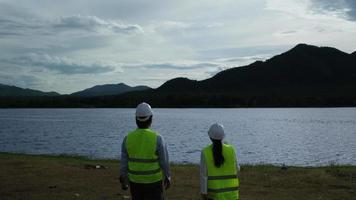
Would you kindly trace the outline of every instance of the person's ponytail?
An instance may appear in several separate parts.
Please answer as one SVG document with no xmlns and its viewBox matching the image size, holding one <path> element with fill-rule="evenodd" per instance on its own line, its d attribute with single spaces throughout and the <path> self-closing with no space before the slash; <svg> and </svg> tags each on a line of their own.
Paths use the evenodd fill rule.
<svg viewBox="0 0 356 200">
<path fill-rule="evenodd" d="M 212 152 L 213 150 L 214 165 L 219 168 L 224 162 L 224 159 L 222 151 L 222 140 L 216 140 L 212 139 L 213 145 Z"/>
</svg>

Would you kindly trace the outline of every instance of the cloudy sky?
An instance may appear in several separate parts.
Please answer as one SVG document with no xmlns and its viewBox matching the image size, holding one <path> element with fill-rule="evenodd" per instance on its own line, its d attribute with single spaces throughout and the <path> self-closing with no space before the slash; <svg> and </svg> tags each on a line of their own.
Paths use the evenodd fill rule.
<svg viewBox="0 0 356 200">
<path fill-rule="evenodd" d="M 299 43 L 305 43 L 322 46 L 332 46 L 349 53 L 356 51 L 356 0 L 193 0 L 40 0 L 0 0 L 0 83 L 48 91 L 55 91 L 65 94 L 70 93 L 100 84 L 123 82 L 132 86 L 141 85 L 157 87 L 169 79 L 177 77 L 186 77 L 199 80 L 207 78 L 224 69 L 245 65 L 257 60 L 264 60 L 289 49 Z"/>
</svg>

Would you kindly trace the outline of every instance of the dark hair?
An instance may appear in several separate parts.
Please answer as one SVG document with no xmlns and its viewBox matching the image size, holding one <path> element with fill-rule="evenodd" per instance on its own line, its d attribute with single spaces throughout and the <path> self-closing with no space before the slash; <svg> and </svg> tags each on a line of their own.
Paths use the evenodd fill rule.
<svg viewBox="0 0 356 200">
<path fill-rule="evenodd" d="M 215 166 L 219 168 L 224 162 L 225 160 L 223 156 L 222 149 L 222 140 L 219 140 L 211 139 L 213 143 L 213 147 L 212 149 L 213 153 L 213 157 Z"/>
<path fill-rule="evenodd" d="M 150 127 L 152 122 L 152 115 L 151 115 L 148 120 L 144 121 L 139 121 L 136 117 L 136 123 L 138 127 L 138 128 L 143 129 L 145 129 Z"/>
</svg>

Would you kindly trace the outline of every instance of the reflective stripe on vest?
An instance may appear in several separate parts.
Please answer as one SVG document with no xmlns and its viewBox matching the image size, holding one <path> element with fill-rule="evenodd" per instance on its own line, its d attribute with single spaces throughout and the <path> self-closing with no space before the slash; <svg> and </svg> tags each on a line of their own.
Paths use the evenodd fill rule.
<svg viewBox="0 0 356 200">
<path fill-rule="evenodd" d="M 238 199 L 239 195 L 239 181 L 237 177 L 236 156 L 234 148 L 230 145 L 222 144 L 222 151 L 224 158 L 224 163 L 219 168 L 214 165 L 214 161 L 212 149 L 212 145 L 207 146 L 203 151 L 207 168 L 208 178 L 208 197 L 215 200 L 232 199 Z"/>
<path fill-rule="evenodd" d="M 208 189 L 208 192 L 218 193 L 223 192 L 235 191 L 239 190 L 239 187 L 230 187 L 228 188 L 213 189 Z"/>
<path fill-rule="evenodd" d="M 135 131 L 131 132 L 127 135 L 126 142 L 126 147 L 128 155 L 128 177 L 131 182 L 140 183 L 153 183 L 162 180 L 163 175 L 158 161 L 158 156 L 156 155 L 157 143 L 157 133 L 149 129 L 136 129 Z"/>
<path fill-rule="evenodd" d="M 161 170 L 159 167 L 158 169 L 152 170 L 142 171 L 138 171 L 128 170 L 128 173 L 135 175 L 146 175 L 155 174 L 161 171 Z"/>
<path fill-rule="evenodd" d="M 158 158 L 156 159 L 144 159 L 132 158 L 128 158 L 128 161 L 133 162 L 147 163 L 158 162 Z"/>
<path fill-rule="evenodd" d="M 233 175 L 229 175 L 221 176 L 208 176 L 208 180 L 218 180 L 229 179 L 233 179 L 237 177 L 237 174 Z"/>
</svg>

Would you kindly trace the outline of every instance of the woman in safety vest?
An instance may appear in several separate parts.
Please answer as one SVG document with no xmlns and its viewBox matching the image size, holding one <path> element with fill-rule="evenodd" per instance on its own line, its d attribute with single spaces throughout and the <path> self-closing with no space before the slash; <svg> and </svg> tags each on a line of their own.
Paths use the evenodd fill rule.
<svg viewBox="0 0 356 200">
<path fill-rule="evenodd" d="M 218 124 L 214 124 L 209 128 L 208 134 L 212 142 L 212 143 L 203 149 L 201 153 L 200 171 L 201 193 L 202 199 L 207 200 L 237 200 L 239 197 L 239 182 L 238 175 L 239 167 L 235 151 L 233 145 L 224 144 L 222 141 L 225 136 L 224 129 L 222 125 Z"/>
</svg>

